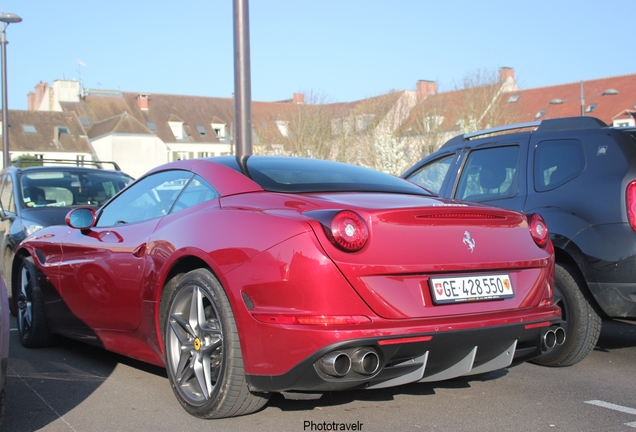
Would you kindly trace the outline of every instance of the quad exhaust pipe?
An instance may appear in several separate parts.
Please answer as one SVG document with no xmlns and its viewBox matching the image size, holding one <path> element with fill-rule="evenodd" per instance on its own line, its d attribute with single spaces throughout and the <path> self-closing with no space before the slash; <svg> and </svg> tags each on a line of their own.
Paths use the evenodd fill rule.
<svg viewBox="0 0 636 432">
<path fill-rule="evenodd" d="M 548 351 L 552 349 L 557 345 L 561 345 L 565 342 L 566 336 L 565 330 L 560 327 L 553 330 L 551 329 L 545 332 L 542 338 L 542 347 L 544 351 Z"/>
<path fill-rule="evenodd" d="M 318 363 L 320 369 L 326 374 L 335 377 L 342 377 L 346 375 L 352 370 L 358 374 L 367 375 L 371 375 L 377 372 L 380 367 L 380 362 L 379 357 L 373 349 L 361 348 L 352 352 L 336 351 L 328 354 L 321 359 Z"/>
</svg>

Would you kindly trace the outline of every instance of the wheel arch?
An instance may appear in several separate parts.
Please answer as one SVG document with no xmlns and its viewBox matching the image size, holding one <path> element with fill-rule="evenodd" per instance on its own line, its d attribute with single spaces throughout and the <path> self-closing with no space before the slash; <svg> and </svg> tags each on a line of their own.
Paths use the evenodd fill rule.
<svg viewBox="0 0 636 432">
<path fill-rule="evenodd" d="M 573 271 L 577 272 L 584 284 L 581 288 L 582 293 L 598 314 L 603 317 L 607 317 L 592 294 L 588 284 L 588 279 L 587 274 L 591 273 L 585 271 L 586 264 L 584 260 L 582 260 L 582 254 L 572 242 L 567 243 L 567 250 L 561 247 L 555 246 L 555 263 L 567 265 L 574 270 Z M 578 259 L 576 256 L 578 250 Z"/>
<path fill-rule="evenodd" d="M 165 356 L 164 333 L 163 335 L 164 324 L 164 320 L 168 304 L 170 297 L 181 277 L 190 271 L 203 268 L 209 270 L 219 280 L 218 276 L 211 266 L 203 259 L 194 255 L 186 255 L 179 258 L 172 263 L 161 281 L 157 300 L 159 304 L 155 309 L 155 316 L 154 323 L 156 327 L 156 331 L 158 336 L 158 342 L 161 353 Z"/>
<path fill-rule="evenodd" d="M 11 268 L 11 279 L 10 284 L 12 295 L 12 303 L 14 303 L 18 293 L 17 290 L 19 282 L 19 272 L 22 261 L 26 258 L 32 256 L 27 249 L 23 248 L 19 248 L 15 253 Z"/>
</svg>

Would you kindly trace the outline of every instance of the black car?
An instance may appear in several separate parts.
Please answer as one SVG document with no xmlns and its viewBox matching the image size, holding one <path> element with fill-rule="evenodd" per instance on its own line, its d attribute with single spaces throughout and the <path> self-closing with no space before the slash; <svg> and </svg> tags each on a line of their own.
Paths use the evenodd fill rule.
<svg viewBox="0 0 636 432">
<path fill-rule="evenodd" d="M 537 363 L 552 366 L 572 365 L 584 359 L 596 344 L 600 331 L 602 317 L 621 318 L 636 318 L 636 128 L 621 128 L 609 127 L 599 119 L 588 117 L 553 119 L 506 126 L 456 136 L 405 172 L 402 176 L 444 197 L 485 203 L 528 213 L 540 213 L 546 222 L 556 251 L 555 284 L 555 302 L 561 306 L 564 324 L 568 338 L 563 345 L 537 359 Z"/>
<path fill-rule="evenodd" d="M 46 226 L 65 224 L 65 216 L 73 206 L 92 206 L 96 208 L 100 206 L 131 182 L 133 178 L 121 171 L 115 162 L 98 162 L 33 159 L 22 158 L 3 170 L 0 175 L 0 240 L 4 259 L 0 260 L 0 267 L 7 286 L 11 286 L 11 272 L 15 247 L 27 236 Z M 15 302 L 10 301 L 11 311 L 15 312 Z M 17 298 L 16 293 L 9 293 L 10 297 Z M 114 169 L 105 169 L 101 167 L 111 167 Z"/>
</svg>

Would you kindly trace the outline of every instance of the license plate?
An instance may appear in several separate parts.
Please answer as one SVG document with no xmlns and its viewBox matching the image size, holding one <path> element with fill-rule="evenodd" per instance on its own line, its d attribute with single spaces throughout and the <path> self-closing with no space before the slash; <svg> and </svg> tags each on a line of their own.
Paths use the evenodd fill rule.
<svg viewBox="0 0 636 432">
<path fill-rule="evenodd" d="M 464 277 L 456 277 L 430 278 L 430 286 L 433 298 L 435 304 L 492 300 L 515 297 L 511 281 L 509 275 L 505 274 L 497 275 L 472 276 Z"/>
</svg>

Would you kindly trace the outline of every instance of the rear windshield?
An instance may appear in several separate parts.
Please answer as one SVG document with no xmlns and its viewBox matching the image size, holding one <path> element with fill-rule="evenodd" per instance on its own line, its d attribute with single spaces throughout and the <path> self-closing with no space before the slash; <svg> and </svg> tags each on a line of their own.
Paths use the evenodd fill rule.
<svg viewBox="0 0 636 432">
<path fill-rule="evenodd" d="M 211 158 L 212 161 L 223 164 L 244 174 L 268 191 L 289 193 L 326 192 L 384 192 L 423 195 L 430 196 L 431 194 L 422 188 L 407 181 L 385 173 L 358 166 L 325 160 L 267 156 L 252 156 L 246 159 L 246 163 L 239 165 L 236 157 L 227 157 Z"/>
<path fill-rule="evenodd" d="M 62 207 L 80 205 L 100 206 L 134 180 L 121 172 L 110 171 L 64 170 L 35 170 L 22 173 L 20 180 L 23 206 L 30 207 Z"/>
</svg>

